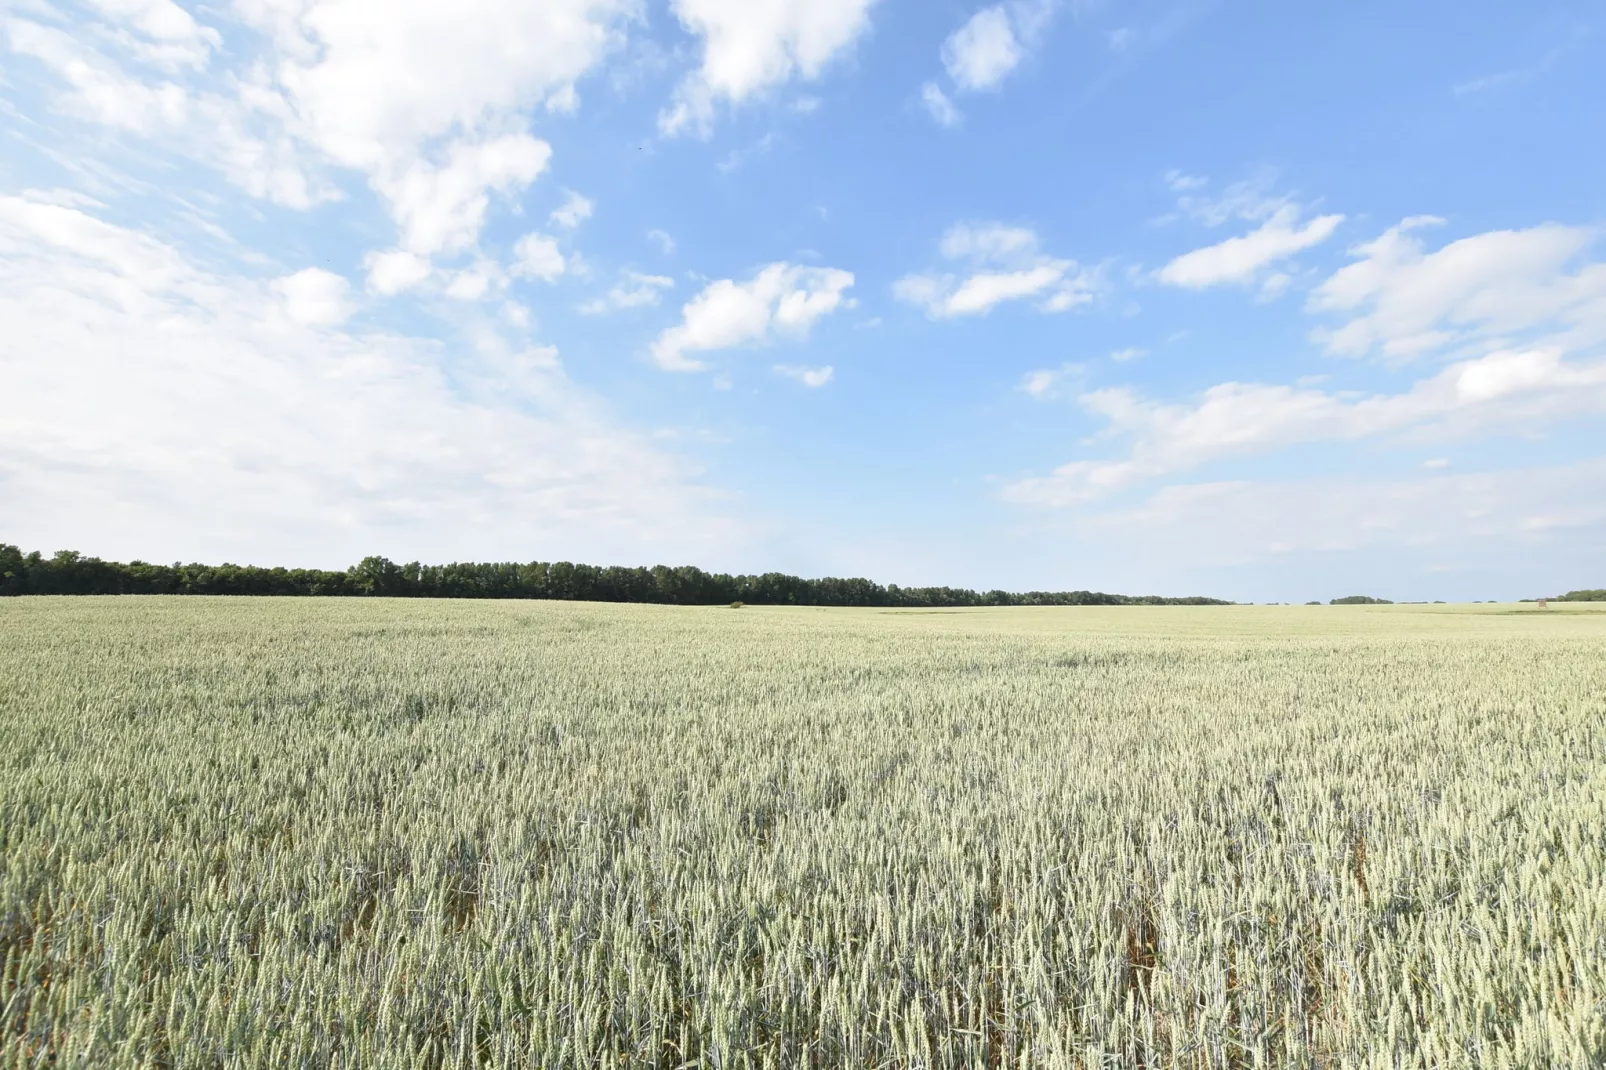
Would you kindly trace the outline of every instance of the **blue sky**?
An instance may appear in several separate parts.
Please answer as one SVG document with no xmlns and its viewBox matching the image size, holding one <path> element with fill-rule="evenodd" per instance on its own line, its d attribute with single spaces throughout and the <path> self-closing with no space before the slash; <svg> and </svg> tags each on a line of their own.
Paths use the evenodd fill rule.
<svg viewBox="0 0 1606 1070">
<path fill-rule="evenodd" d="M 1606 583 L 1606 14 L 1591 3 L 1347 5 L 1109 2 L 906 3 L 901 0 L 82 0 L 0 3 L 0 517 L 5 541 L 112 556 L 341 566 L 369 552 L 405 559 L 559 559 L 869 576 L 888 583 L 1209 594 L 1245 600 L 1306 600 L 1363 591 L 1392 598 L 1512 598 Z"/>
</svg>

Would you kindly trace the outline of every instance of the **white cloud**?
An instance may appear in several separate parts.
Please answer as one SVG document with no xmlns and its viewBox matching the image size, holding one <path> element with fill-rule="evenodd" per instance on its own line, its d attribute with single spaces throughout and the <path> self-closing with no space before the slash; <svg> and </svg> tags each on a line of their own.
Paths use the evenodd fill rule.
<svg viewBox="0 0 1606 1070">
<path fill-rule="evenodd" d="M 980 10 L 948 38 L 942 49 L 942 60 L 949 75 L 958 86 L 968 91 L 996 88 L 1021 60 L 1021 45 L 1017 42 L 1006 8 L 1000 4 Z"/>
<path fill-rule="evenodd" d="M 734 536 L 680 462 L 613 422 L 567 380 L 551 349 L 481 340 L 455 351 L 452 379 L 439 370 L 440 343 L 388 333 L 355 333 L 332 326 L 309 327 L 284 314 L 287 286 L 202 269 L 162 242 L 62 205 L 3 195 L 0 213 L 0 369 L 11 413 L 0 424 L 0 492 L 13 539 L 29 545 L 172 559 L 222 559 L 337 565 L 374 552 L 439 560 L 529 558 L 537 552 L 595 560 L 708 553 Z M 337 286 L 302 272 L 288 288 L 332 293 Z"/>
<path fill-rule="evenodd" d="M 1071 260 L 1050 257 L 1040 251 L 1037 235 L 1029 229 L 993 223 L 954 225 L 944 236 L 940 248 L 946 260 L 965 262 L 971 274 L 962 278 L 953 274 L 915 274 L 897 280 L 893 294 L 902 301 L 924 308 L 933 319 L 986 313 L 1002 302 L 1040 297 L 1039 311 L 1061 312 L 1092 301 L 1097 278 Z"/>
<path fill-rule="evenodd" d="M 1535 68 L 1513 68 L 1455 84 L 1452 88 L 1453 95 L 1460 97 L 1479 93 L 1528 80 L 1535 76 L 1539 71 Z"/>
<path fill-rule="evenodd" d="M 1112 351 L 1109 355 L 1109 359 L 1116 362 L 1126 362 L 1140 358 L 1148 354 L 1148 350 L 1135 347 L 1128 347 Z"/>
<path fill-rule="evenodd" d="M 382 174 L 376 178 L 375 187 L 387 198 L 402 229 L 402 246 L 422 255 L 459 252 L 476 242 L 486 217 L 491 192 L 508 193 L 528 185 L 545 170 L 550 156 L 550 146 L 526 134 L 512 134 L 488 140 L 455 142 L 446 150 L 446 162 L 439 167 L 415 158 L 398 174 Z"/>
<path fill-rule="evenodd" d="M 189 13 L 170 0 L 90 0 L 91 4 L 104 15 L 120 23 L 130 47 L 143 62 L 171 69 L 186 67 L 205 67 L 213 50 L 221 46 L 221 37 L 215 29 L 199 25 Z"/>
<path fill-rule="evenodd" d="M 1272 171 L 1263 171 L 1250 178 L 1231 183 L 1218 196 L 1202 192 L 1209 184 L 1208 179 L 1171 170 L 1165 176 L 1168 187 L 1177 194 L 1177 207 L 1183 215 L 1211 227 L 1219 226 L 1230 221 L 1258 222 L 1266 220 L 1292 203 L 1288 197 L 1273 195 L 1271 191 L 1278 175 Z"/>
<path fill-rule="evenodd" d="M 815 367 L 781 364 L 775 364 L 772 369 L 775 374 L 792 379 L 811 389 L 822 387 L 834 378 L 834 368 L 830 365 Z"/>
<path fill-rule="evenodd" d="M 995 90 L 1018 65 L 1040 36 L 1052 13 L 1054 4 L 1051 0 L 1014 0 L 983 8 L 974 14 L 943 43 L 941 59 L 948 74 L 958 88 L 965 91 Z"/>
<path fill-rule="evenodd" d="M 568 265 L 554 238 L 540 233 L 530 233 L 521 238 L 514 247 L 514 261 L 510 271 L 515 277 L 537 279 L 550 282 L 564 274 Z"/>
<path fill-rule="evenodd" d="M 1066 362 L 1055 368 L 1034 370 L 1025 374 L 1020 382 L 1020 389 L 1034 398 L 1041 400 L 1056 398 L 1081 388 L 1087 379 L 1088 365 L 1076 362 Z M 1147 352 L 1140 349 L 1121 349 L 1109 354 L 1111 360 L 1122 362 L 1131 360 Z"/>
<path fill-rule="evenodd" d="M 340 195 L 322 171 L 329 166 L 358 170 L 384 200 L 402 231 L 401 246 L 424 256 L 459 253 L 476 243 L 492 194 L 521 190 L 544 172 L 550 149 L 525 130 L 533 109 L 570 110 L 578 103 L 574 85 L 623 40 L 622 26 L 637 15 L 636 0 L 551 0 L 529 5 L 496 0 L 237 0 L 230 51 L 220 50 L 218 32 L 167 0 L 93 0 L 104 23 L 78 26 L 73 34 L 18 17 L 4 25 L 12 51 L 35 57 L 67 85 L 60 103 L 85 118 L 151 137 L 172 149 L 211 163 L 250 193 L 299 209 Z M 149 80 L 128 65 L 154 62 L 169 68 L 208 66 L 210 90 L 170 80 Z"/>
<path fill-rule="evenodd" d="M 1500 425 L 1516 425 L 1586 413 L 1606 412 L 1606 362 L 1567 361 L 1551 350 L 1510 350 L 1451 365 L 1402 394 L 1359 396 L 1278 385 L 1228 382 L 1210 388 L 1195 404 L 1164 404 L 1143 399 L 1126 387 L 1091 391 L 1079 399 L 1084 409 L 1107 420 L 1107 435 L 1132 439 L 1131 449 L 1121 458 L 1070 462 L 1048 476 L 1022 479 L 1006 487 L 1006 499 L 1058 507 L 1093 500 L 1143 481 L 1190 470 L 1217 460 L 1262 454 L 1300 443 L 1358 439 L 1407 431 L 1460 434 Z"/>
<path fill-rule="evenodd" d="M 676 246 L 673 237 L 661 229 L 652 229 L 647 232 L 647 237 L 658 249 L 661 254 L 668 256 L 674 253 Z"/>
<path fill-rule="evenodd" d="M 722 173 L 729 173 L 744 165 L 747 161 L 770 151 L 777 142 L 775 131 L 770 131 L 747 146 L 733 149 L 722 157 L 715 165 L 716 169 Z"/>
<path fill-rule="evenodd" d="M 194 90 L 171 80 L 148 82 L 128 73 L 115 59 L 94 50 L 86 40 L 55 28 L 16 18 L 4 25 L 11 50 L 36 59 L 68 86 L 55 102 L 59 108 L 82 119 L 157 140 L 164 149 L 213 165 L 250 195 L 300 210 L 340 197 L 339 190 L 313 172 L 305 149 L 283 127 L 287 116 L 281 99 L 244 84 L 236 97 Z"/>
<path fill-rule="evenodd" d="M 819 319 L 848 303 L 844 293 L 854 282 L 853 274 L 838 269 L 805 267 L 782 262 L 769 265 L 745 283 L 727 279 L 712 282 L 683 308 L 683 322 L 662 332 L 651 348 L 657 365 L 671 371 L 701 371 L 706 366 L 685 354 L 722 349 L 767 340 L 773 330 L 804 336 Z"/>
<path fill-rule="evenodd" d="M 869 28 L 869 9 L 876 0 L 672 0 L 671 6 L 685 30 L 703 41 L 700 67 L 680 83 L 671 106 L 659 117 L 660 130 L 668 137 L 690 130 L 706 134 L 710 130 L 717 102 L 739 104 L 796 76 L 809 80 L 817 79 L 827 65 L 855 42 Z"/>
<path fill-rule="evenodd" d="M 1341 215 L 1323 215 L 1299 225 L 1299 209 L 1292 205 L 1282 205 L 1260 227 L 1250 233 L 1184 254 L 1170 261 L 1158 274 L 1160 282 L 1197 290 L 1228 283 L 1245 283 L 1252 280 L 1265 268 L 1327 240 L 1345 218 Z M 1274 284 L 1271 295 L 1281 290 Z"/>
<path fill-rule="evenodd" d="M 148 85 L 128 76 L 116 64 L 73 35 L 58 28 L 15 17 L 4 24 L 11 51 L 37 60 L 60 76 L 71 89 L 60 99 L 72 112 L 90 120 L 138 133 L 151 133 L 184 123 L 193 105 L 186 88 L 170 80 Z"/>
<path fill-rule="evenodd" d="M 1262 278 L 1256 300 L 1263 303 L 1275 300 L 1288 290 L 1293 281 L 1293 277 L 1286 272 L 1275 271 Z"/>
<path fill-rule="evenodd" d="M 1029 372 L 1023 376 L 1020 386 L 1021 390 L 1035 399 L 1042 400 L 1059 397 L 1064 389 L 1069 388 L 1073 389 L 1084 380 L 1086 372 L 1085 366 L 1075 363 L 1066 363 L 1054 369 L 1040 369 Z"/>
<path fill-rule="evenodd" d="M 391 296 L 412 289 L 427 280 L 433 272 L 428 259 L 406 250 L 392 250 L 384 252 L 370 251 L 364 258 L 364 265 L 368 272 L 367 286 L 370 291 L 381 296 Z"/>
<path fill-rule="evenodd" d="M 1058 379 L 1058 373 L 1054 370 L 1045 369 L 1029 372 L 1023 377 L 1022 390 L 1034 397 L 1041 398 L 1049 394 Z"/>
<path fill-rule="evenodd" d="M 1481 341 L 1499 345 L 1502 338 L 1538 331 L 1548 334 L 1547 342 L 1572 347 L 1606 340 L 1606 262 L 1578 263 L 1582 255 L 1600 236 L 1593 228 L 1547 224 L 1524 230 L 1491 231 L 1454 241 L 1429 254 L 1415 232 L 1443 223 L 1434 217 L 1412 217 L 1352 251 L 1357 261 L 1341 269 L 1312 293 L 1308 307 L 1315 312 L 1356 314 L 1341 327 L 1316 333 L 1332 353 L 1361 356 L 1376 350 L 1391 358 L 1409 358 L 1452 345 Z"/>
<path fill-rule="evenodd" d="M 182 126 L 189 117 L 194 104 L 185 88 L 169 80 L 150 85 L 130 78 L 121 69 L 63 30 L 22 19 L 12 19 L 5 24 L 10 47 L 15 53 L 31 57 L 55 71 L 72 88 L 62 101 L 72 113 L 106 125 L 146 135 Z"/>
<path fill-rule="evenodd" d="M 674 280 L 668 276 L 644 274 L 628 269 L 620 273 L 620 280 L 605 296 L 582 305 L 579 310 L 582 314 L 598 315 L 611 310 L 658 306 L 664 292 L 674 287 Z"/>
<path fill-rule="evenodd" d="M 349 299 L 350 286 L 346 277 L 318 268 L 308 268 L 274 281 L 273 287 L 284 299 L 286 313 L 293 322 L 308 326 L 333 326 L 344 322 L 354 310 Z"/>
<path fill-rule="evenodd" d="M 494 260 L 482 259 L 468 268 L 455 272 L 444 291 L 448 297 L 465 301 L 478 301 L 486 298 L 493 290 L 503 288 L 506 282 L 500 267 Z"/>
<path fill-rule="evenodd" d="M 549 221 L 557 226 L 568 229 L 573 229 L 593 214 L 594 205 L 591 200 L 574 191 L 568 191 L 564 204 L 550 214 Z"/>
<path fill-rule="evenodd" d="M 980 273 L 973 275 L 943 299 L 940 314 L 950 316 L 979 314 L 989 311 L 993 306 L 1002 302 L 1035 296 L 1062 279 L 1067 265 L 1059 261 L 1049 261 L 1034 267 L 1012 272 Z M 1045 310 L 1058 311 L 1054 304 L 1062 295 L 1057 294 L 1050 298 Z M 1073 300 L 1080 295 L 1075 291 L 1062 291 L 1067 300 Z"/>
<path fill-rule="evenodd" d="M 507 301 L 502 305 L 501 312 L 503 318 L 509 323 L 522 330 L 528 330 L 533 321 L 533 317 L 528 307 L 513 301 Z"/>
<path fill-rule="evenodd" d="M 334 163 L 366 172 L 402 226 L 404 246 L 422 254 L 459 252 L 477 241 L 492 191 L 508 195 L 528 185 L 546 169 L 549 146 L 523 131 L 523 114 L 540 105 L 561 110 L 574 106 L 574 85 L 623 39 L 619 26 L 635 12 L 630 0 L 550 0 L 537 4 L 510 4 L 502 0 L 417 0 L 399 5 L 383 0 L 242 0 L 242 12 L 272 43 L 259 93 L 282 98 L 288 107 L 290 128 Z"/>
<path fill-rule="evenodd" d="M 1009 262 L 1019 257 L 1035 255 L 1039 238 L 1029 228 L 1013 227 L 998 223 L 986 224 L 956 224 L 945 233 L 940 244 L 940 250 L 945 258 L 952 260 L 967 259 L 985 263 L 1000 263 Z"/>
<path fill-rule="evenodd" d="M 962 115 L 948 97 L 935 82 L 927 82 L 922 87 L 922 101 L 928 112 L 939 125 L 951 128 L 957 126 L 962 120 Z"/>
<path fill-rule="evenodd" d="M 537 4 L 508 3 L 503 0 L 415 0 L 402 5 L 385 0 L 240 0 L 239 10 L 272 41 L 270 85 L 281 88 L 305 127 L 307 138 L 343 165 L 381 174 L 411 162 L 425 145 L 495 127 L 509 118 L 543 105 L 560 111 L 573 105 L 573 86 L 622 41 L 621 25 L 636 12 L 629 0 L 546 0 Z"/>
<path fill-rule="evenodd" d="M 1174 192 L 1185 193 L 1202 188 L 1208 184 L 1208 180 L 1202 177 L 1189 175 L 1177 169 L 1172 169 L 1166 173 L 1165 179 L 1169 188 Z"/>
</svg>

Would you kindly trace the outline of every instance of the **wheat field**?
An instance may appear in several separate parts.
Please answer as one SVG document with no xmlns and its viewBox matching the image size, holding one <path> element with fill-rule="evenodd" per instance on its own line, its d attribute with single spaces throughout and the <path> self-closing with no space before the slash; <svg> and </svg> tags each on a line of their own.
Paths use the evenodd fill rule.
<svg viewBox="0 0 1606 1070">
<path fill-rule="evenodd" d="M 0 1012 L 3 1065 L 18 1067 L 1576 1067 L 1606 1065 L 1606 612 L 1584 606 L 1104 608 L 913 611 L 354 599 L 33 598 L 0 601 Z"/>
</svg>

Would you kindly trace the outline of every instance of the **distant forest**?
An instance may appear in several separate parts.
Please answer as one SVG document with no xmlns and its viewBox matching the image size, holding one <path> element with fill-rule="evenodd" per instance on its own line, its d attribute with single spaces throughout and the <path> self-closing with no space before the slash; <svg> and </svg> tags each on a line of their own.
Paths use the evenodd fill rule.
<svg viewBox="0 0 1606 1070">
<path fill-rule="evenodd" d="M 49 557 L 0 543 L 0 595 L 58 594 L 81 595 L 163 594 L 286 596 L 363 596 L 572 600 L 689 605 L 726 604 L 891 607 L 1036 606 L 1065 605 L 1224 605 L 1232 603 L 1203 597 L 1128 596 L 1089 591 L 1011 593 L 999 590 L 980 592 L 961 588 L 884 586 L 863 578 L 806 579 L 779 573 L 756 575 L 711 574 L 692 566 L 604 567 L 566 562 L 401 564 L 374 555 L 343 571 L 231 565 L 120 563 L 61 550 Z"/>
</svg>

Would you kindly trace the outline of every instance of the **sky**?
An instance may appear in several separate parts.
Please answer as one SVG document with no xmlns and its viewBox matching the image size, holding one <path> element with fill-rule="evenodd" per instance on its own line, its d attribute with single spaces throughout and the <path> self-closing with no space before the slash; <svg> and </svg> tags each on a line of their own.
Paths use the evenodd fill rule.
<svg viewBox="0 0 1606 1070">
<path fill-rule="evenodd" d="M 323 0 L 0 0 L 0 541 L 109 557 L 342 567 L 370 553 L 405 560 L 559 560 L 869 577 L 881 582 L 1300 601 L 1360 593 L 1396 599 L 1517 599 L 1606 584 L 1606 8 L 1587 2 L 1314 5 L 1188 0 Z"/>
</svg>

